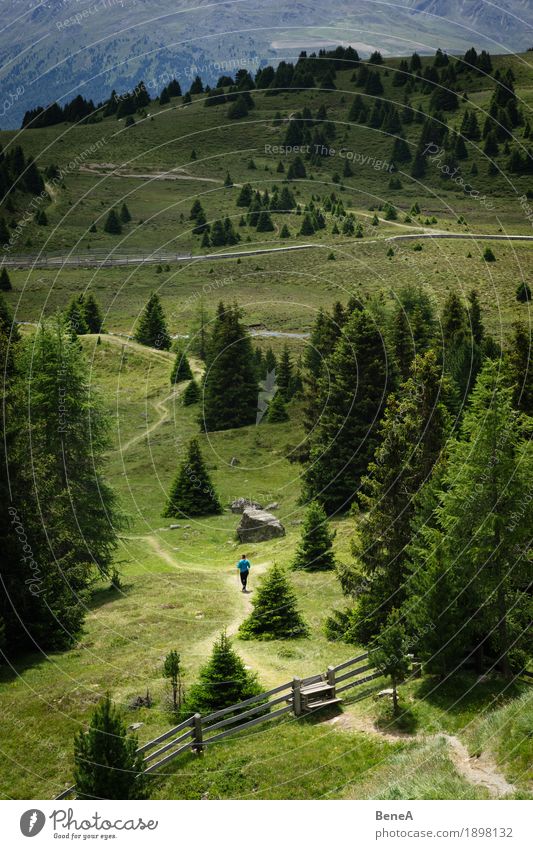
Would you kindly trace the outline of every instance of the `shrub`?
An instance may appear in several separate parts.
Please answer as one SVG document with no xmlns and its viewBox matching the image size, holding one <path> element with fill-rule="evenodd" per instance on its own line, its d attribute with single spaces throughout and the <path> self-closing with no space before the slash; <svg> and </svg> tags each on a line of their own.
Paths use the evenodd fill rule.
<svg viewBox="0 0 533 849">
<path fill-rule="evenodd" d="M 297 608 L 296 597 L 282 568 L 275 563 L 262 580 L 253 600 L 253 611 L 241 625 L 239 629 L 239 636 L 244 639 L 279 639 L 300 637 L 308 635 L 308 629 Z"/>
<path fill-rule="evenodd" d="M 294 568 L 312 571 L 334 569 L 335 563 L 332 547 L 335 534 L 330 533 L 326 512 L 318 502 L 314 501 L 309 505 L 303 525 L 302 535 L 293 564 Z"/>
<path fill-rule="evenodd" d="M 184 700 L 181 713 L 185 718 L 195 713 L 205 714 L 228 707 L 253 696 L 261 694 L 262 689 L 257 680 L 256 674 L 250 673 L 237 653 L 232 649 L 231 642 L 224 631 L 215 643 L 210 658 L 200 671 L 198 681 L 189 688 Z"/>
<path fill-rule="evenodd" d="M 108 694 L 93 711 L 88 730 L 77 733 L 74 745 L 74 780 L 78 798 L 94 800 L 107 799 L 125 800 L 147 798 L 146 781 L 143 775 L 143 755 L 137 752 L 138 743 L 136 735 L 128 734 L 126 724 L 120 711 L 112 703 Z"/>
</svg>

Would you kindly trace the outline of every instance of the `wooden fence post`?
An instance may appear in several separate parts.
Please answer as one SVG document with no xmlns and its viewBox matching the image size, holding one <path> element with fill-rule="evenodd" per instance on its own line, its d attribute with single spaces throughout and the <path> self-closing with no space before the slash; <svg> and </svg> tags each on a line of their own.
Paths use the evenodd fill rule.
<svg viewBox="0 0 533 849">
<path fill-rule="evenodd" d="M 301 702 L 301 679 L 297 677 L 293 677 L 292 687 L 293 709 L 295 716 L 300 716 L 302 711 Z"/>
<path fill-rule="evenodd" d="M 335 691 L 336 686 L 335 669 L 333 666 L 329 666 L 327 670 L 327 681 L 328 685 L 332 688 L 332 698 L 336 698 L 336 689 Z"/>
<path fill-rule="evenodd" d="M 197 753 L 201 753 L 203 750 L 203 742 L 202 721 L 200 713 L 196 713 L 193 718 L 193 736 L 194 742 L 192 748 Z"/>
</svg>

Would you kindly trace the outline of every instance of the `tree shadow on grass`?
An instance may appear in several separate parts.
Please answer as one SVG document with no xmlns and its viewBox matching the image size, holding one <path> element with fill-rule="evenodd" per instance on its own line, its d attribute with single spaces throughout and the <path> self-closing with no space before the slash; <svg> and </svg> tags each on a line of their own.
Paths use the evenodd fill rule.
<svg viewBox="0 0 533 849">
<path fill-rule="evenodd" d="M 524 685 L 516 680 L 510 683 L 500 676 L 496 674 L 485 676 L 465 671 L 443 680 L 435 676 L 422 678 L 415 691 L 415 697 L 420 700 L 424 700 L 432 706 L 448 713 L 470 713 L 475 714 L 493 701 L 495 707 L 518 696 L 523 691 Z"/>
<path fill-rule="evenodd" d="M 120 588 L 112 584 L 95 588 L 92 592 L 87 606 L 89 610 L 94 610 L 111 602 L 119 601 L 127 597 L 133 588 L 134 584 L 130 583 L 125 584 L 121 583 Z"/>
</svg>

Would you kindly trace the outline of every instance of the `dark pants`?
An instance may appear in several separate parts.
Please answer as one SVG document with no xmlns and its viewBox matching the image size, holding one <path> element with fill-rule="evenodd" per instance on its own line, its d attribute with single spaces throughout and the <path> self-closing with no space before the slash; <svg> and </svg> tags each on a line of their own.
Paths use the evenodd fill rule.
<svg viewBox="0 0 533 849">
<path fill-rule="evenodd" d="M 246 589 L 249 572 L 249 570 L 245 570 L 247 571 L 242 571 L 240 572 L 240 576 L 241 582 L 243 589 Z"/>
</svg>

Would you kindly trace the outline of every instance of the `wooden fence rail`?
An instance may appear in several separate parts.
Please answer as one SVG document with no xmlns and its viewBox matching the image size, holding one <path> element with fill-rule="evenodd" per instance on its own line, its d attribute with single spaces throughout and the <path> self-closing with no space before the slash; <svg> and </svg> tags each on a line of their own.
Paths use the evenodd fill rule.
<svg viewBox="0 0 533 849">
<path fill-rule="evenodd" d="M 232 705 L 213 712 L 203 717 L 198 713 L 137 748 L 138 753 L 144 753 L 145 774 L 152 773 L 184 753 L 191 751 L 201 752 L 205 747 L 264 722 L 276 719 L 290 712 L 297 717 L 339 700 L 337 694 L 383 676 L 379 671 L 363 677 L 356 677 L 373 668 L 371 663 L 358 667 L 362 661 L 369 660 L 369 654 L 365 653 L 334 666 L 330 666 L 327 671 L 303 679 L 295 678 L 291 681 Z M 333 697 L 326 700 L 313 702 L 312 696 L 327 690 Z M 55 798 L 61 800 L 75 793 L 76 787 L 72 785 Z"/>
</svg>

